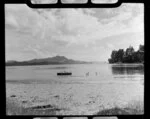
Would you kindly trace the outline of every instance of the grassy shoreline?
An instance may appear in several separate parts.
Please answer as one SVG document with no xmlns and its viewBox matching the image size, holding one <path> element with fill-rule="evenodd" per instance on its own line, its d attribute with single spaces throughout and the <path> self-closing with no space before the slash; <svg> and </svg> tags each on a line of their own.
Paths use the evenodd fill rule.
<svg viewBox="0 0 150 119">
<path fill-rule="evenodd" d="M 7 98 L 6 103 L 6 115 L 56 115 L 56 111 L 57 109 L 52 108 L 54 109 L 45 109 L 47 110 L 41 109 L 27 108 L 24 107 L 17 102 L 18 101 L 12 100 Z"/>
<path fill-rule="evenodd" d="M 142 101 L 138 100 L 133 100 L 129 102 L 128 103 L 128 104 L 122 107 L 120 107 L 116 106 L 110 109 L 105 109 L 101 111 L 100 111 L 95 115 L 139 115 L 144 114 L 144 103 Z"/>
<path fill-rule="evenodd" d="M 63 110 L 63 109 L 56 108 L 56 107 L 51 105 L 43 106 L 39 106 L 31 108 L 26 108 L 22 106 L 17 102 L 14 100 L 8 99 L 7 97 L 6 104 L 6 115 L 60 115 L 55 112 L 57 112 Z M 123 107 L 120 107 L 116 106 L 110 109 L 104 109 L 100 111 L 95 114 L 92 115 L 139 115 L 144 114 L 144 106 L 142 101 L 137 101 L 139 100 L 135 101 L 136 100 L 129 102 L 128 104 Z"/>
</svg>

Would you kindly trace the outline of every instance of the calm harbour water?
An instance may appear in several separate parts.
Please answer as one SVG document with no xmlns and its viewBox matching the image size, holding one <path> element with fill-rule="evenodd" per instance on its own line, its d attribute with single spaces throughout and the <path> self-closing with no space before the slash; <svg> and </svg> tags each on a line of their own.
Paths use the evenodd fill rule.
<svg viewBox="0 0 150 119">
<path fill-rule="evenodd" d="M 117 65 L 113 65 L 105 63 L 100 63 L 98 64 L 89 64 L 67 65 L 58 65 L 24 66 L 20 66 L 6 67 L 6 95 L 13 100 L 15 94 L 15 100 L 19 101 L 19 105 L 20 104 L 26 107 L 35 107 L 41 105 L 53 105 L 57 107 L 62 110 L 57 112 L 58 115 L 64 114 L 73 114 L 79 115 L 96 114 L 99 110 L 108 109 L 117 106 L 122 107 L 128 105 L 128 103 L 133 102 L 139 104 L 143 104 L 144 86 L 144 69 L 143 65 L 137 64 L 132 65 L 130 64 Z M 72 76 L 57 76 L 57 72 L 63 72 L 65 71 L 72 72 Z M 89 76 L 85 76 L 87 72 L 89 72 Z M 26 102 L 25 104 L 22 102 Z"/>
<path fill-rule="evenodd" d="M 143 80 L 144 78 L 144 66 L 141 64 L 120 64 L 115 65 L 104 63 L 100 63 L 98 64 L 76 64 L 68 65 L 46 65 L 26 66 L 18 66 L 6 67 L 6 82 L 9 83 L 31 83 L 35 82 L 44 83 L 55 83 L 60 81 L 61 83 L 76 82 L 86 82 L 90 81 L 94 83 L 95 82 L 115 81 L 130 81 Z M 72 76 L 57 76 L 57 73 L 60 72 L 65 72 L 63 71 L 72 72 Z M 89 75 L 87 77 L 86 75 L 89 71 Z"/>
</svg>

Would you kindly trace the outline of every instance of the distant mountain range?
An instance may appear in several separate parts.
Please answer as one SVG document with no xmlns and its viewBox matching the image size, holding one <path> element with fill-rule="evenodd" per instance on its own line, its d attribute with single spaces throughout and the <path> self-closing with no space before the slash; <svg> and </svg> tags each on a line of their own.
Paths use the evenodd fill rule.
<svg viewBox="0 0 150 119">
<path fill-rule="evenodd" d="M 50 65 L 57 64 L 88 64 L 93 62 L 78 61 L 78 60 L 69 59 L 64 56 L 54 56 L 56 57 L 51 57 L 38 59 L 34 59 L 26 61 L 19 61 L 11 60 L 6 62 L 6 66 L 17 66 L 32 65 L 47 65 L 52 64 Z"/>
</svg>

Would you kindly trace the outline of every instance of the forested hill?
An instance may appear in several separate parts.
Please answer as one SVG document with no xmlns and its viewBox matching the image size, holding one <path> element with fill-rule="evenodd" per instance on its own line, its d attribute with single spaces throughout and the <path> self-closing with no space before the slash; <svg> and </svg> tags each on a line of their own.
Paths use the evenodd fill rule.
<svg viewBox="0 0 150 119">
<path fill-rule="evenodd" d="M 42 65 L 57 64 L 81 64 L 92 63 L 90 62 L 80 61 L 69 59 L 63 56 L 54 56 L 56 57 L 51 57 L 39 59 L 34 59 L 27 61 L 17 61 L 11 60 L 13 61 L 8 61 L 6 62 L 6 66 L 17 66 L 32 65 Z"/>
<path fill-rule="evenodd" d="M 132 46 L 131 46 L 124 51 L 124 49 L 120 49 L 117 51 L 118 50 L 113 50 L 111 54 L 111 58 L 107 60 L 110 62 L 108 63 L 144 63 L 144 45 L 139 45 L 139 48 L 136 52 Z"/>
</svg>

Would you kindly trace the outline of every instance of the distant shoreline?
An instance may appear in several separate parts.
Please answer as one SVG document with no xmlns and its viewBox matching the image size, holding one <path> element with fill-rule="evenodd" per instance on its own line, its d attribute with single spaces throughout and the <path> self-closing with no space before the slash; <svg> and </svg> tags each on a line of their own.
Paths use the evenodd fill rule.
<svg viewBox="0 0 150 119">
<path fill-rule="evenodd" d="M 9 67 L 12 66 L 31 66 L 44 65 L 74 65 L 78 64 L 76 65 L 81 64 L 95 64 L 91 62 L 87 63 L 60 63 L 46 64 L 7 64 L 7 62 L 5 66 Z"/>
<path fill-rule="evenodd" d="M 5 64 L 5 66 L 25 66 L 40 65 L 55 65 L 70 64 L 88 64 L 93 62 L 80 61 L 78 60 L 69 59 L 64 56 L 54 56 L 56 57 L 51 57 L 39 59 L 34 59 L 26 61 L 14 61 L 16 60 L 7 61 Z"/>
<path fill-rule="evenodd" d="M 93 62 L 88 62 L 90 63 L 71 63 L 73 64 L 69 63 L 71 64 L 67 63 L 60 63 L 46 64 L 8 64 L 4 65 L 7 67 L 20 66 L 36 66 L 49 65 L 76 65 L 89 64 L 99 64 L 103 63 L 104 64 L 117 65 L 140 65 L 144 66 L 144 64 L 142 63 L 115 63 L 101 62 L 95 62 L 97 63 Z"/>
</svg>

